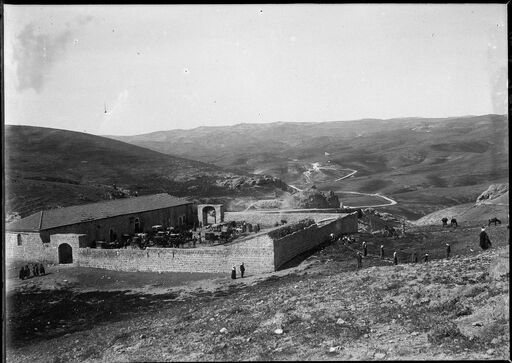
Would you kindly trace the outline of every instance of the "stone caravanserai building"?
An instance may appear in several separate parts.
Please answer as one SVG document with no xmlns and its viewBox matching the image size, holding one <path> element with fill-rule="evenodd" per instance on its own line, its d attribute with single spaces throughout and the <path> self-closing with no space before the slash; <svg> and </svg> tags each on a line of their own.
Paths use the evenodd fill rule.
<svg viewBox="0 0 512 363">
<path fill-rule="evenodd" d="M 173 227 L 195 223 L 197 219 L 193 208 L 194 203 L 163 193 L 159 194 L 135 197 L 40 211 L 24 218 L 6 225 L 6 257 L 13 259 L 25 259 L 29 256 L 39 259 L 47 259 L 52 252 L 52 247 L 58 249 L 59 263 L 63 260 L 72 260 L 73 248 L 82 248 L 91 247 L 95 241 L 106 241 L 111 242 L 125 234 L 141 233 L 150 231 L 153 225 L 161 225 L 165 227 Z M 52 246 L 51 236 L 60 240 L 59 246 Z"/>
</svg>

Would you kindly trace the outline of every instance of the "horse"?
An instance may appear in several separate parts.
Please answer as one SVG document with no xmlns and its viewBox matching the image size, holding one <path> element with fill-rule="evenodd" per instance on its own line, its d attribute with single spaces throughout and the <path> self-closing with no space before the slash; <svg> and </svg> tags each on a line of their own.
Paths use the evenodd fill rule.
<svg viewBox="0 0 512 363">
<path fill-rule="evenodd" d="M 501 224 L 501 222 L 498 218 L 494 217 L 494 218 L 488 220 L 488 226 L 490 226 L 493 222 L 496 227 L 497 224 Z"/>
</svg>

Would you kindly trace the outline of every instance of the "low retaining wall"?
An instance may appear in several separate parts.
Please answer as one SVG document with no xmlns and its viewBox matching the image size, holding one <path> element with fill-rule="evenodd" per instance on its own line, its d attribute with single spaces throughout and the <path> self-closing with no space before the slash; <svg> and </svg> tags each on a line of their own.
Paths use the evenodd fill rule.
<svg viewBox="0 0 512 363">
<path fill-rule="evenodd" d="M 225 212 L 225 221 L 244 221 L 253 224 L 259 224 L 263 227 L 273 227 L 277 221 L 280 225 L 282 220 L 286 220 L 288 224 L 296 223 L 298 221 L 310 218 L 315 220 L 317 222 L 324 219 L 340 217 L 340 214 L 332 213 L 279 213 L 273 212 L 269 213 L 261 212 L 253 212 L 249 211 L 247 212 Z"/>
<path fill-rule="evenodd" d="M 315 224 L 274 241 L 274 264 L 276 271 L 285 263 L 289 261 L 298 255 L 314 248 L 330 239 L 330 234 L 332 233 L 337 236 L 350 233 L 356 233 L 358 227 L 357 214 L 355 213 L 331 221 L 327 221 L 322 224 Z"/>
<path fill-rule="evenodd" d="M 237 268 L 243 262 L 250 273 L 264 273 L 274 271 L 272 241 L 266 234 L 243 242 L 226 246 L 205 247 L 190 249 L 168 248 L 148 248 L 144 250 L 126 249 L 113 249 L 109 250 L 95 249 L 79 249 L 76 262 L 81 266 L 100 268 L 122 271 L 184 272 L 228 273 L 234 264 Z"/>
</svg>

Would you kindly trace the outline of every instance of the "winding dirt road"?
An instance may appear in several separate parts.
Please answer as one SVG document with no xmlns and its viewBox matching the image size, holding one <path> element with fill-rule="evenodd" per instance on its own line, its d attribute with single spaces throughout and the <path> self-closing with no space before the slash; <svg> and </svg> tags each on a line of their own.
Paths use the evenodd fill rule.
<svg viewBox="0 0 512 363">
<path fill-rule="evenodd" d="M 397 202 L 391 198 L 386 196 L 379 193 L 366 193 L 351 191 L 346 191 L 340 190 L 336 192 L 339 193 L 355 194 L 376 197 L 384 199 L 388 203 L 381 204 L 365 205 L 353 206 L 345 205 L 345 207 L 356 208 L 368 208 L 389 206 L 398 204 Z M 317 172 L 322 169 L 338 171 L 342 171 L 346 170 L 350 171 L 350 173 L 342 177 L 333 180 L 334 182 L 338 182 L 347 178 L 351 177 L 358 172 L 357 170 L 351 169 L 346 168 L 338 169 L 333 166 L 327 167 L 320 166 L 318 162 L 316 163 L 312 163 L 312 168 L 308 170 L 303 173 L 307 181 L 311 183 L 311 175 L 313 172 Z M 288 185 L 297 191 L 301 191 L 303 190 L 293 185 Z M 308 210 L 302 209 L 290 209 L 289 211 L 306 211 Z M 252 203 L 246 210 L 246 211 L 250 209 L 255 203 Z"/>
</svg>

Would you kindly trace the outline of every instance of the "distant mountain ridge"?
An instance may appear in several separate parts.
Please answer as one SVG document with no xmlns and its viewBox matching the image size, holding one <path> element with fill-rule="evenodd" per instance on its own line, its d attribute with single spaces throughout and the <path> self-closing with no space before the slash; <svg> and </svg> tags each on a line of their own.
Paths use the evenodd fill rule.
<svg viewBox="0 0 512 363">
<path fill-rule="evenodd" d="M 341 121 L 297 123 L 239 124 L 232 126 L 201 127 L 189 130 L 161 131 L 142 135 L 110 137 L 169 154 L 193 159 L 245 172 L 273 175 L 289 184 L 304 188 L 314 183 L 321 191 L 353 191 L 371 193 L 380 193 L 392 196 L 399 203 L 390 211 L 404 213 L 411 219 L 415 219 L 438 209 L 472 201 L 490 184 L 508 182 L 508 115 L 491 115 L 441 118 L 406 118 L 382 120 L 366 119 L 354 121 Z M 335 180 L 338 174 L 325 169 L 311 176 L 311 180 L 305 180 L 304 175 L 316 161 L 324 167 L 358 170 L 355 175 L 340 182 Z"/>
</svg>

